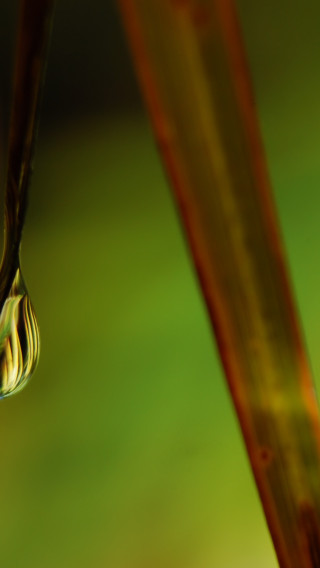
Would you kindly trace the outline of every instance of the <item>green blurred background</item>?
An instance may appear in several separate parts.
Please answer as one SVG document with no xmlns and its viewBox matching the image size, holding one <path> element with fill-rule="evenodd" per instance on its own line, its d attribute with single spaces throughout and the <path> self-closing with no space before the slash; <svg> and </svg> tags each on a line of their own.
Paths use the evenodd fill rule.
<svg viewBox="0 0 320 568">
<path fill-rule="evenodd" d="M 20 395 L 1 402 L 0 566 L 10 568 L 276 568 L 276 562 L 211 334 L 207 317 L 138 91 L 115 4 L 109 0 L 60 0 L 57 5 L 27 222 L 23 242 L 23 270 L 40 322 L 42 345 L 41 360 L 34 379 Z M 320 7 L 319 0 L 237 1 L 252 70 L 263 135 L 297 297 L 315 376 L 320 377 L 319 269 L 320 93 Z M 2 0 L 0 11 L 0 93 L 2 104 L 2 131 L 7 128 L 16 2 Z"/>
</svg>

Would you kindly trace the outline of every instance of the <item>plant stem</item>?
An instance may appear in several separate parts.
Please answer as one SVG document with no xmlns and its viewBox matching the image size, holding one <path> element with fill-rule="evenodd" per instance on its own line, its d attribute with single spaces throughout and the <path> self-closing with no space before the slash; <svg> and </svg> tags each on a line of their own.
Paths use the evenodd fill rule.
<svg viewBox="0 0 320 568">
<path fill-rule="evenodd" d="M 233 400 L 241 426 L 249 457 L 281 568 L 314 568 L 320 566 L 320 430 L 319 411 L 288 279 L 260 138 L 242 44 L 232 0 L 119 0 L 142 88 L 151 116 L 160 150 L 178 206 L 206 302 Z"/>
<path fill-rule="evenodd" d="M 32 168 L 32 162 L 41 90 L 44 74 L 48 41 L 50 34 L 54 0 L 21 0 L 20 5 L 13 92 L 13 99 L 9 138 L 8 162 L 5 195 L 5 233 L 4 248 L 0 272 L 0 312 L 9 291 L 19 265 L 19 254 L 22 232 L 27 205 L 28 190 Z"/>
</svg>

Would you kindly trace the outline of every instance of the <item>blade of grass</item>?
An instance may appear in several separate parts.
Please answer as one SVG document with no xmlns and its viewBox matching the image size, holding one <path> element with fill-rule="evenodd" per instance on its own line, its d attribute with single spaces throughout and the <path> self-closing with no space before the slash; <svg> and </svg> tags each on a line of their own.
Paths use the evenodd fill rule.
<svg viewBox="0 0 320 568">
<path fill-rule="evenodd" d="M 8 294 L 19 263 L 19 254 L 21 238 L 27 204 L 27 196 L 32 166 L 33 151 L 36 134 L 40 96 L 44 75 L 48 42 L 51 28 L 54 0 L 20 0 L 19 19 L 16 50 L 12 110 L 9 134 L 9 142 L 5 200 L 5 236 L 4 249 L 0 272 L 0 310 Z"/>
<path fill-rule="evenodd" d="M 249 457 L 281 568 L 314 568 L 320 566 L 320 512 L 319 411 L 288 279 L 254 108 L 242 44 L 232 0 L 119 0 L 142 88 L 151 116 L 159 147 L 180 212 L 211 320 L 231 393 L 241 426 Z"/>
</svg>

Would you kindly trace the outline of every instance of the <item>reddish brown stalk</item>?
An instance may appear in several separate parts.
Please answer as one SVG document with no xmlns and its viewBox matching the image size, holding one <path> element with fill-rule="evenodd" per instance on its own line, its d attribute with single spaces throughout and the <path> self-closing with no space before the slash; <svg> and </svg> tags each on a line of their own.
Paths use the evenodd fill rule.
<svg viewBox="0 0 320 568">
<path fill-rule="evenodd" d="M 210 316 L 233 400 L 242 430 L 251 464 L 281 568 L 320 568 L 320 427 L 318 407 L 288 279 L 251 91 L 241 38 L 231 0 L 119 0 L 142 88 L 151 116 L 160 150 L 179 209 Z"/>
</svg>

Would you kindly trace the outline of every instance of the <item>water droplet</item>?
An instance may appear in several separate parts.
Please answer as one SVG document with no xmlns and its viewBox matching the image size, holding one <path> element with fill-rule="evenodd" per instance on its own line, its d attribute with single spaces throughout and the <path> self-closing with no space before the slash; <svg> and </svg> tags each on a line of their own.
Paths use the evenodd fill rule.
<svg viewBox="0 0 320 568">
<path fill-rule="evenodd" d="M 9 396 L 21 390 L 27 383 L 38 363 L 40 342 L 39 337 L 39 330 L 35 314 L 19 268 L 18 268 L 9 293 L 0 314 L 0 399 Z"/>
</svg>

